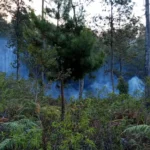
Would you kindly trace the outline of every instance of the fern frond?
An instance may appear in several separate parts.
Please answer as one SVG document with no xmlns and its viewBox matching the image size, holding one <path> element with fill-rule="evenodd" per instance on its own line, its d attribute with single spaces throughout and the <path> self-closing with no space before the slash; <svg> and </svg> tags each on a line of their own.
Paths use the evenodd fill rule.
<svg viewBox="0 0 150 150">
<path fill-rule="evenodd" d="M 31 120 L 27 119 L 22 119 L 20 120 L 12 122 L 4 123 L 3 122 L 3 126 L 9 134 L 9 139 L 7 139 L 1 142 L 0 146 L 0 150 L 11 149 L 18 146 L 25 149 L 30 146 L 30 148 L 38 148 L 40 145 L 42 133 L 42 129 L 35 123 Z"/>
<path fill-rule="evenodd" d="M 21 129 L 23 129 L 27 127 L 29 128 L 34 127 L 38 127 L 38 125 L 30 120 L 28 119 L 22 119 L 17 121 L 5 123 L 3 125 L 7 127 L 12 130 Z"/>
<path fill-rule="evenodd" d="M 141 136 L 145 136 L 150 138 L 150 126 L 148 125 L 136 125 L 138 126 L 133 126 L 126 129 L 123 133 L 124 134 L 128 134 L 137 135 L 138 137 Z"/>
<path fill-rule="evenodd" d="M 12 140 L 10 139 L 6 139 L 0 143 L 0 150 L 6 150 L 4 149 L 8 148 L 12 147 Z"/>
</svg>

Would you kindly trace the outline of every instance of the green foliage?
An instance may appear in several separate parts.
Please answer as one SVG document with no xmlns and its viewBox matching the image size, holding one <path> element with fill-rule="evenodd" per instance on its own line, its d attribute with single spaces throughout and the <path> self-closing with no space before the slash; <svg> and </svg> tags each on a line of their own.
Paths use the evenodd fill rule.
<svg viewBox="0 0 150 150">
<path fill-rule="evenodd" d="M 56 106 L 45 106 L 41 108 L 41 116 L 43 116 L 45 121 L 58 120 L 60 119 L 60 108 Z"/>
<path fill-rule="evenodd" d="M 85 75 L 97 69 L 102 65 L 104 57 L 104 53 L 99 49 L 97 36 L 89 29 L 88 29 L 81 23 L 82 21 L 77 20 L 75 10 L 71 1 L 70 0 L 71 9 L 74 10 L 74 16 L 73 20 L 70 16 L 69 20 L 64 20 L 64 24 L 59 26 L 59 22 L 62 4 L 62 0 L 61 2 L 55 2 L 59 10 L 53 10 L 56 16 L 57 22 L 57 26 L 52 23 L 48 22 L 46 19 L 42 18 L 36 16 L 32 10 L 30 16 L 30 24 L 25 29 L 24 34 L 27 44 L 29 62 L 31 61 L 31 68 L 30 72 L 33 72 L 37 82 L 38 77 L 42 75 L 42 81 L 43 79 L 43 73 L 47 79 L 57 80 L 61 81 L 61 85 L 62 111 L 62 118 L 64 118 L 64 113 L 65 107 L 64 98 L 64 94 L 63 90 L 64 90 L 63 82 L 69 79 L 74 79 L 76 80 L 84 78 Z M 34 74 L 33 70 L 36 70 Z M 69 5 L 68 3 L 65 5 Z"/>
<path fill-rule="evenodd" d="M 30 120 L 26 119 L 22 119 L 20 120 L 7 123 L 3 123 L 2 125 L 5 131 L 3 132 L 1 132 L 1 134 L 6 135 L 7 138 L 6 139 L 2 139 L 0 144 L 0 148 L 1 150 L 10 149 L 14 149 L 18 150 L 23 149 L 28 149 L 39 148 L 41 143 L 41 131 L 42 131 L 40 127 L 35 123 Z"/>
<path fill-rule="evenodd" d="M 142 138 L 144 136 L 148 137 L 149 139 L 150 135 L 150 126 L 149 125 L 145 125 L 143 124 L 144 125 L 139 125 L 130 127 L 126 129 L 125 130 L 123 133 L 124 134 L 132 134 L 136 136 L 138 138 Z"/>
<path fill-rule="evenodd" d="M 34 83 L 30 83 L 32 82 L 29 80 L 28 81 L 22 80 L 16 81 L 13 76 L 11 77 L 6 77 L 5 74 L 1 73 L 0 76 L 0 97 L 1 101 L 0 106 L 0 113 L 5 114 L 5 113 L 10 117 L 14 117 L 17 115 L 23 115 L 28 116 L 32 114 L 35 118 L 37 114 L 36 111 L 37 104 L 34 102 L 35 98 L 34 93 L 33 95 L 34 89 Z M 41 95 L 39 95 L 39 99 L 41 99 Z"/>
<path fill-rule="evenodd" d="M 88 110 L 89 104 L 88 106 L 89 101 L 86 101 L 85 104 L 83 102 L 75 103 L 68 105 L 66 115 L 65 120 L 61 122 L 53 122 L 53 124 L 52 125 L 55 131 L 51 136 L 51 138 L 53 144 L 56 140 L 57 141 L 56 145 L 52 144 L 52 147 L 59 147 L 57 148 L 61 150 L 65 149 L 67 150 L 71 149 L 75 150 L 77 149 L 90 148 L 95 149 L 95 145 L 93 141 L 91 140 L 91 136 L 94 132 L 94 128 L 90 127 L 90 120 L 88 112 Z"/>
<path fill-rule="evenodd" d="M 7 20 L 3 19 L 3 18 L 0 13 L 0 27 L 1 25 L 0 32 L 0 37 L 7 37 L 8 35 L 8 28 L 11 26 L 5 21 Z"/>
<path fill-rule="evenodd" d="M 150 86 L 150 77 L 146 77 L 146 85 L 149 86 Z"/>
<path fill-rule="evenodd" d="M 148 125 L 143 124 L 143 125 L 132 126 L 127 128 L 128 129 L 125 129 L 123 133 L 122 133 L 124 137 L 125 137 L 128 142 L 127 145 L 128 143 L 128 147 L 130 147 L 132 149 L 138 149 L 136 150 L 140 149 L 138 150 L 143 149 L 149 149 L 150 145 L 150 126 Z"/>
<path fill-rule="evenodd" d="M 56 33 L 56 26 L 53 24 L 36 16 L 33 11 L 31 11 L 30 16 L 30 21 L 29 25 L 24 28 L 24 32 L 23 32 L 25 40 L 27 41 L 26 46 L 28 51 L 28 56 L 25 61 L 30 71 L 30 76 L 34 76 L 32 77 L 37 78 L 40 76 L 41 72 L 44 72 L 48 78 L 54 78 L 55 74 L 55 68 L 57 68 L 57 64 L 56 60 L 58 56 L 57 55 L 56 47 L 54 41 Z"/>
<path fill-rule="evenodd" d="M 5 74 L 0 74 L 0 88 L 1 86 L 0 95 L 2 100 L 0 105 L 2 106 L 1 109 L 2 117 L 0 117 L 0 148 L 5 150 L 10 149 L 8 150 L 14 149 L 18 150 L 23 149 L 44 149 L 45 147 L 52 150 L 56 149 L 61 150 L 66 149 L 92 149 L 90 150 L 98 149 L 105 150 L 105 148 L 110 149 L 123 149 L 122 147 L 123 145 L 119 142 L 124 138 L 128 141 L 132 139 L 138 143 L 134 136 L 124 131 L 128 128 L 128 126 L 147 123 L 147 126 L 149 126 L 148 116 L 146 111 L 142 105 L 140 100 L 136 100 L 128 95 L 123 94 L 119 95 L 112 94 L 107 98 L 104 99 L 88 98 L 84 100 L 76 101 L 71 102 L 66 105 L 66 110 L 65 119 L 62 121 L 60 121 L 60 112 L 59 102 L 56 101 L 55 103 L 45 97 L 44 99 L 39 97 L 38 103 L 34 103 L 34 93 L 32 93 L 34 86 L 31 86 L 29 81 L 25 81 L 21 80 L 17 82 L 12 78 L 8 77 L 6 79 Z M 147 129 L 141 128 L 140 134 L 144 133 L 143 134 L 143 138 L 148 136 L 144 134 L 146 132 L 148 135 Z M 7 123 L 4 124 L 3 113 L 7 120 Z"/>
<path fill-rule="evenodd" d="M 122 146 L 123 146 L 120 142 L 122 137 L 121 134 L 125 129 L 128 125 L 144 123 L 145 117 L 145 112 L 144 108 L 141 104 L 141 102 L 133 98 L 128 95 L 120 95 L 118 96 L 113 94 L 108 97 L 109 98 L 98 100 L 100 99 L 92 99 L 91 98 L 88 112 L 90 115 L 91 120 L 91 124 L 95 129 L 95 133 L 93 136 L 93 141 L 96 143 L 97 149 L 102 149 L 102 150 L 106 148 L 109 149 L 123 149 Z"/>
<path fill-rule="evenodd" d="M 118 80 L 118 82 L 117 89 L 118 89 L 120 94 L 128 94 L 128 83 L 122 78 L 124 77 L 120 77 Z"/>
<path fill-rule="evenodd" d="M 30 79 L 26 80 L 14 80 L 14 76 L 9 77 L 2 73 L 0 75 L 0 150 L 21 150 L 19 149 L 30 150 L 81 150 L 88 149 L 93 150 L 98 149 L 102 150 L 145 149 L 150 145 L 149 133 L 150 135 L 150 121 L 148 111 L 143 107 L 142 100 L 138 100 L 128 95 L 128 86 L 122 77 L 119 79 L 118 88 L 121 95 L 111 94 L 107 94 L 107 98 L 95 98 L 93 97 L 78 101 L 74 101 L 64 104 L 62 108 L 66 105 L 65 119 L 60 121 L 60 116 L 62 111 L 60 106 L 60 101 L 52 101 L 51 98 L 45 96 L 40 82 L 41 73 L 43 73 L 48 81 L 58 80 L 65 81 L 72 79 L 76 80 L 81 79 L 87 74 L 98 69 L 102 64 L 104 60 L 104 51 L 109 57 L 110 53 L 110 42 L 112 42 L 114 53 L 114 64 L 119 62 L 120 68 L 118 75 L 124 75 L 123 67 L 131 62 L 139 64 L 134 60 L 140 60 L 142 67 L 143 63 L 140 57 L 143 56 L 144 28 L 140 27 L 141 34 L 138 32 L 139 27 L 137 26 L 138 18 L 130 17 L 133 6 L 129 0 L 121 1 L 114 0 L 112 4 L 110 0 L 104 1 L 116 8 L 112 17 L 114 29 L 112 27 L 113 37 L 110 30 L 102 33 L 100 38 L 90 29 L 86 27 L 84 17 L 84 6 L 79 4 L 75 5 L 71 0 L 58 1 L 54 1 L 54 8 L 47 8 L 46 10 L 49 16 L 57 20 L 57 26 L 46 19 L 36 16 L 32 10 L 28 13 L 23 1 L 15 1 L 11 0 L 12 3 L 17 5 L 18 10 L 13 11 L 13 16 L 11 24 L 11 37 L 10 46 L 14 48 L 17 55 L 17 68 L 19 71 L 19 63 L 21 56 L 29 69 L 30 75 Z M 126 18 L 130 19 L 130 23 L 124 24 Z M 2 0 L 3 3 L 0 6 L 3 6 L 5 2 L 10 2 L 7 0 Z M 7 25 L 7 23 L 3 21 L 2 26 Z M 110 22 L 110 16 L 105 18 Z M 10 4 L 4 7 L 9 8 Z M 122 139 L 127 142 L 122 143 Z M 4 21 L 3 16 L 0 20 Z M 63 94 L 63 85 L 61 88 Z M 123 147 L 125 143 L 127 147 Z M 147 82 L 149 85 L 149 78 Z M 0 32 L 4 30 L 2 28 Z M 139 33 L 139 37 L 136 36 Z M 135 43 L 130 41 L 136 41 Z"/>
<path fill-rule="evenodd" d="M 104 57 L 104 53 L 99 48 L 98 43 L 99 45 L 98 39 L 94 33 L 89 29 L 87 29 L 81 22 L 84 20 L 77 18 L 78 14 L 74 14 L 77 20 L 76 21 L 70 17 L 64 21 L 64 25 L 60 25 L 58 29 L 55 24 L 51 23 L 46 20 L 36 16 L 33 11 L 30 14 L 30 25 L 25 28 L 24 33 L 25 38 L 27 42 L 29 55 L 28 57 L 31 62 L 33 67 L 38 66 L 38 71 L 42 71 L 47 75 L 45 76 L 50 78 L 55 76 L 61 72 L 66 73 L 68 69 L 71 69 L 71 74 L 70 79 L 78 79 L 83 78 L 86 74 L 91 72 L 97 69 L 102 65 Z M 60 2 L 60 9 L 62 6 L 62 12 L 69 13 L 73 9 L 70 1 L 64 3 Z M 62 13 L 56 11 L 58 10 L 53 10 L 49 9 L 50 12 L 57 13 Z M 55 18 L 58 19 L 58 17 Z M 57 2 L 56 3 L 57 6 Z"/>
<path fill-rule="evenodd" d="M 60 56 L 62 58 L 64 69 L 71 68 L 72 73 L 71 76 L 72 78 L 77 79 L 82 79 L 86 74 L 91 72 L 97 69 L 102 65 L 104 57 L 104 53 L 99 49 L 98 44 L 98 40 L 94 34 L 93 32 L 88 29 L 84 28 L 84 29 L 80 31 L 79 35 L 72 38 L 71 41 L 67 41 L 66 46 L 67 44 L 67 50 L 66 47 L 64 51 L 61 51 Z M 65 38 L 64 40 L 66 40 Z"/>
</svg>

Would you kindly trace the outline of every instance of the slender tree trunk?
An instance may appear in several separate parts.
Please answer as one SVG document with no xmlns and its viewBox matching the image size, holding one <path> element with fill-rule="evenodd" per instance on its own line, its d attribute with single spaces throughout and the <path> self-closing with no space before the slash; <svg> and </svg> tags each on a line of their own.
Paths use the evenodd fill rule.
<svg viewBox="0 0 150 150">
<path fill-rule="evenodd" d="M 65 104 L 64 91 L 64 82 L 62 78 L 61 80 L 61 119 L 63 122 L 65 115 Z"/>
<path fill-rule="evenodd" d="M 122 59 L 121 55 L 119 59 L 120 71 L 120 76 L 122 76 Z"/>
<path fill-rule="evenodd" d="M 111 0 L 111 17 L 110 21 L 111 33 L 111 41 L 110 45 L 111 51 L 111 60 L 110 64 L 111 70 L 110 68 L 111 72 L 111 79 L 112 87 L 112 91 L 114 94 L 114 75 L 113 71 L 114 61 L 114 56 L 113 43 L 113 29 L 114 31 L 113 26 L 113 3 Z"/>
<path fill-rule="evenodd" d="M 44 0 L 42 0 L 42 19 L 44 19 Z"/>
<path fill-rule="evenodd" d="M 150 14 L 149 7 L 149 0 L 146 0 L 145 4 L 146 22 L 146 42 L 145 57 L 145 75 L 146 77 L 150 77 L 150 16 L 149 12 Z M 149 83 L 146 83 L 145 92 L 145 98 L 150 98 L 150 87 Z"/>
<path fill-rule="evenodd" d="M 37 103 L 38 97 L 38 70 L 36 66 L 36 82 L 35 80 L 36 84 L 35 82 L 36 86 L 35 89 L 36 87 L 35 91 L 36 89 L 35 96 L 35 103 Z"/>
<path fill-rule="evenodd" d="M 57 29 L 59 26 L 60 14 L 60 7 L 61 5 L 58 1 L 57 8 Z"/>
<path fill-rule="evenodd" d="M 42 65 L 41 80 L 42 78 L 42 91 L 43 89 L 42 93 L 44 91 L 43 86 L 44 88 L 44 69 Z M 42 0 L 42 20 L 44 20 L 44 0 Z M 44 36 L 43 37 L 43 49 L 47 48 L 46 47 L 46 44 Z"/>
<path fill-rule="evenodd" d="M 42 64 L 42 74 L 41 72 L 42 80 L 42 85 L 44 88 L 44 68 Z M 43 50 L 47 49 L 46 48 L 46 40 L 44 36 L 43 37 Z"/>
<path fill-rule="evenodd" d="M 76 7 L 74 6 L 72 1 L 71 0 L 72 6 L 74 17 L 75 24 L 76 28 L 78 25 L 77 24 L 76 11 Z"/>
<path fill-rule="evenodd" d="M 43 150 L 47 150 L 47 143 L 46 138 L 46 134 L 47 130 L 46 132 L 44 128 L 42 131 L 42 146 Z"/>
<path fill-rule="evenodd" d="M 17 47 L 17 52 L 16 52 L 16 55 L 17 55 L 17 60 L 16 60 L 17 66 L 16 66 L 16 79 L 19 80 L 19 68 L 20 68 L 20 61 L 19 60 L 20 60 L 20 57 L 19 57 L 19 47 L 18 46 L 16 46 Z M 18 41 L 18 40 L 17 40 Z M 18 43 L 18 42 L 17 43 Z M 18 45 L 18 44 L 17 44 Z"/>
<path fill-rule="evenodd" d="M 64 78 L 61 78 L 60 80 L 61 88 L 61 92 L 60 90 L 61 94 L 61 121 L 63 121 L 65 117 L 65 105 L 64 90 Z M 60 11 L 61 3 L 58 2 L 57 7 L 57 28 L 59 31 L 59 25 L 60 15 Z M 63 68 L 61 63 L 61 59 L 59 65 L 60 65 L 60 69 L 63 73 Z"/>
<path fill-rule="evenodd" d="M 82 80 L 79 80 L 79 99 L 82 99 L 83 92 L 84 86 L 84 79 L 80 79 Z"/>
<path fill-rule="evenodd" d="M 44 128 L 42 124 L 43 129 L 42 136 L 42 140 L 43 144 L 42 142 L 43 150 L 47 150 L 47 145 L 46 136 L 45 132 L 46 133 Z M 44 92 L 44 69 L 42 65 L 41 80 L 42 78 L 42 92 Z M 37 103 L 38 95 L 38 89 L 37 91 L 38 87 L 37 76 L 36 78 L 36 101 Z M 44 20 L 44 0 L 42 0 L 42 20 Z M 44 35 L 43 38 L 43 49 L 45 49 L 46 45 Z"/>
<path fill-rule="evenodd" d="M 61 92 L 60 90 L 61 94 L 61 121 L 63 121 L 65 117 L 65 105 L 64 90 L 64 78 L 61 78 L 60 80 L 61 88 Z M 59 30 L 59 25 L 60 15 L 60 11 L 61 3 L 58 2 L 57 7 L 57 19 L 56 17 L 57 21 L 57 30 Z M 61 62 L 61 60 L 59 60 L 60 62 L 59 61 L 60 69 L 63 73 L 63 68 Z"/>
<path fill-rule="evenodd" d="M 119 69 L 121 78 L 122 76 L 122 50 L 119 57 L 119 61 L 120 69 L 119 67 L 120 71 Z M 121 13 L 119 11 L 119 29 L 121 29 Z"/>
<path fill-rule="evenodd" d="M 79 99 L 82 99 L 83 92 L 84 86 L 84 79 L 82 79 L 80 80 L 79 78 Z M 75 25 L 77 29 L 78 23 L 77 22 L 76 11 L 76 7 L 74 6 L 72 1 L 71 0 L 73 12 L 75 24 Z"/>
<path fill-rule="evenodd" d="M 47 129 L 46 131 L 45 126 L 43 122 L 45 121 L 43 121 L 44 119 L 43 117 L 41 120 L 39 116 L 39 120 L 41 121 L 42 135 L 42 147 L 43 149 L 41 150 L 47 150 L 47 136 L 46 138 L 47 134 L 46 136 L 47 133 Z"/>
<path fill-rule="evenodd" d="M 19 80 L 19 75 L 20 61 L 19 48 L 19 19 L 20 5 L 20 1 L 18 0 L 17 3 L 17 10 L 16 23 L 16 30 L 15 28 L 16 32 L 15 30 L 16 34 L 16 42 L 17 40 L 16 49 L 16 58 L 17 56 L 16 60 L 17 58 L 16 62 L 17 66 L 16 67 L 16 79 Z"/>
</svg>

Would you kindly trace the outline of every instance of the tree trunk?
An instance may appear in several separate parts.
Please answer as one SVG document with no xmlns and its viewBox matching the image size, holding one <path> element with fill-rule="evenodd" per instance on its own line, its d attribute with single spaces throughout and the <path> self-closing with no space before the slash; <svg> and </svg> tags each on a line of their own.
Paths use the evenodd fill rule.
<svg viewBox="0 0 150 150">
<path fill-rule="evenodd" d="M 46 136 L 46 132 L 48 132 L 43 129 L 42 134 L 42 146 L 43 150 L 47 150 L 47 145 Z"/>
<path fill-rule="evenodd" d="M 19 80 L 19 68 L 20 68 L 20 62 L 19 62 L 20 58 L 19 58 L 19 49 L 17 45 L 17 52 L 16 52 L 17 54 L 16 54 L 17 55 L 17 60 L 16 60 L 17 66 L 16 66 L 16 79 Z M 18 44 L 17 44 L 18 45 Z"/>
<path fill-rule="evenodd" d="M 60 90 L 61 94 L 61 121 L 63 121 L 65 117 L 65 105 L 64 90 L 64 79 L 62 76 L 60 79 L 61 88 L 61 92 Z M 61 2 L 60 4 L 58 0 L 57 9 L 57 17 L 56 15 L 57 23 L 57 30 L 59 30 L 59 24 L 60 16 L 60 12 Z M 59 69 L 63 72 L 63 68 L 61 62 L 61 58 L 59 61 L 59 66 L 60 64 L 59 68 L 60 67 Z"/>
<path fill-rule="evenodd" d="M 121 54 L 119 59 L 120 71 L 120 76 L 122 76 L 122 59 Z"/>
<path fill-rule="evenodd" d="M 57 9 L 57 29 L 59 26 L 60 14 L 60 9 L 61 5 L 58 0 Z"/>
<path fill-rule="evenodd" d="M 44 0 L 42 0 L 42 19 L 44 19 Z"/>
<path fill-rule="evenodd" d="M 44 68 L 42 63 L 42 71 L 41 75 L 42 79 L 42 85 L 44 88 Z M 46 48 L 46 41 L 43 35 L 43 50 L 47 49 Z M 43 59 L 43 58 L 42 57 L 42 59 Z"/>
<path fill-rule="evenodd" d="M 82 80 L 79 80 L 79 99 L 82 99 L 83 92 L 84 86 L 84 79 L 80 79 Z"/>
<path fill-rule="evenodd" d="M 44 88 L 44 69 L 42 65 L 41 80 L 42 78 L 42 91 L 43 89 L 42 93 L 44 91 L 43 86 Z M 44 0 L 42 0 L 42 20 L 44 20 Z M 43 37 L 43 49 L 47 48 L 46 47 L 46 44 L 44 36 Z"/>
<path fill-rule="evenodd" d="M 74 6 L 72 1 L 71 0 L 73 11 L 74 17 L 75 25 L 77 28 L 77 24 L 76 11 L 76 7 Z"/>
<path fill-rule="evenodd" d="M 114 56 L 113 43 L 113 3 L 111 0 L 111 17 L 110 21 L 111 33 L 111 41 L 110 45 L 111 51 L 111 60 L 110 64 L 111 70 L 110 68 L 111 72 L 111 79 L 112 87 L 112 91 L 114 94 L 114 78 L 113 69 L 114 63 L 113 65 L 114 61 Z"/>
<path fill-rule="evenodd" d="M 36 65 L 36 81 L 35 79 L 36 84 L 35 82 L 36 86 L 35 89 L 36 87 L 35 92 L 35 103 L 37 103 L 38 99 L 38 70 Z"/>
<path fill-rule="evenodd" d="M 63 122 L 65 115 L 65 104 L 64 91 L 64 82 L 62 78 L 61 80 L 61 119 Z"/>
<path fill-rule="evenodd" d="M 150 77 L 150 16 L 149 12 L 150 14 L 149 7 L 149 0 L 146 0 L 145 7 L 145 9 L 146 13 L 145 11 L 146 17 L 146 42 L 145 57 L 145 75 L 146 77 Z M 145 98 L 150 98 L 150 87 L 149 83 L 146 83 L 145 92 Z"/>
<path fill-rule="evenodd" d="M 16 34 L 16 42 L 17 40 L 16 49 L 16 58 L 17 56 L 16 60 L 17 58 L 16 63 L 17 63 L 16 70 L 16 79 L 19 80 L 19 73 L 20 63 L 19 50 L 19 16 L 20 8 L 20 4 L 19 0 L 17 2 L 17 16 L 16 20 L 17 24 L 16 25 L 16 30 L 15 28 L 16 32 L 15 30 Z"/>
</svg>

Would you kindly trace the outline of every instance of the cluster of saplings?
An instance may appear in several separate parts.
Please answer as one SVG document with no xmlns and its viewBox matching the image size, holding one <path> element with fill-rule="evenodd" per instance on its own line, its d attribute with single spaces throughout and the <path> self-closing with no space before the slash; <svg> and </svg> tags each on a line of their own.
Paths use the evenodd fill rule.
<svg viewBox="0 0 150 150">
<path fill-rule="evenodd" d="M 61 119 L 61 103 L 60 99 L 54 100 L 43 95 L 41 91 L 38 96 L 38 99 L 36 100 L 35 84 L 29 80 L 21 80 L 17 81 L 12 77 L 6 77 L 5 74 L 0 74 L 0 101 L 1 99 L 0 108 L 0 150 L 21 150 L 19 149 L 28 150 L 97 150 L 132 150 L 143 149 L 145 150 L 150 148 L 150 128 L 149 107 L 145 108 L 143 99 L 137 100 L 127 94 L 122 94 L 118 95 L 112 94 L 108 95 L 108 97 L 103 99 L 94 97 L 74 101 L 70 100 L 66 105 L 66 110 L 64 116 L 64 120 Z"/>
</svg>

